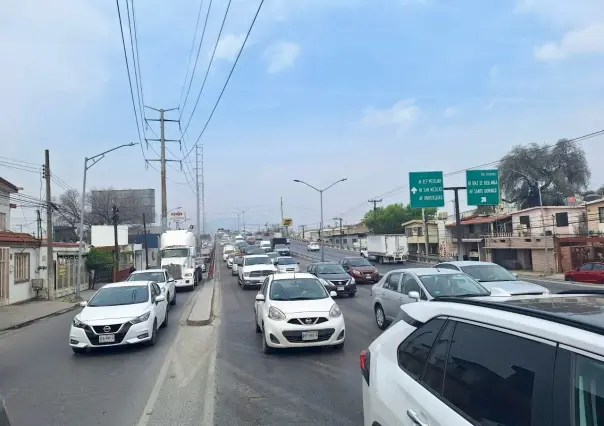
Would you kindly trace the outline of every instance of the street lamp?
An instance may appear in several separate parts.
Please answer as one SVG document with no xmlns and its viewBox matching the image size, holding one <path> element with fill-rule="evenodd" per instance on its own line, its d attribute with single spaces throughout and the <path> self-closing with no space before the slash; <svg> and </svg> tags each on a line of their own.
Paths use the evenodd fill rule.
<svg viewBox="0 0 604 426">
<path fill-rule="evenodd" d="M 294 179 L 294 182 L 305 184 L 307 186 L 320 193 L 320 209 L 321 213 L 320 226 L 320 237 L 321 257 L 321 261 L 324 262 L 324 258 L 323 227 L 324 226 L 323 221 L 323 192 L 329 189 L 338 183 L 342 182 L 347 180 L 347 178 L 343 178 L 334 182 L 330 185 L 323 189 L 319 189 L 302 180 Z"/>
<path fill-rule="evenodd" d="M 138 144 L 133 142 L 128 144 L 124 144 L 108 150 L 91 157 L 85 157 L 84 166 L 84 170 L 82 190 L 80 208 L 81 206 L 80 219 L 79 239 L 78 256 L 75 289 L 75 298 L 79 300 L 80 296 L 81 269 L 82 267 L 83 241 L 84 215 L 86 184 L 87 170 L 94 166 L 98 162 L 103 159 L 106 154 L 124 147 L 127 147 L 136 145 Z M 88 165 L 89 161 L 93 164 Z M 52 258 L 47 261 L 51 262 Z"/>
</svg>

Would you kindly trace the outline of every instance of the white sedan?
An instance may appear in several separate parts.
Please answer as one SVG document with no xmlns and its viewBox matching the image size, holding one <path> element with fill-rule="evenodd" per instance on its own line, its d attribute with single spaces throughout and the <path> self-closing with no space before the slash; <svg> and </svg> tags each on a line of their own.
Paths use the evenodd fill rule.
<svg viewBox="0 0 604 426">
<path fill-rule="evenodd" d="M 331 346 L 337 349 L 343 349 L 345 338 L 345 323 L 342 313 L 332 297 L 337 296 L 335 292 L 328 293 L 323 284 L 315 277 L 308 273 L 283 273 L 269 276 L 265 279 L 259 292 L 256 296 L 254 307 L 256 332 L 262 333 L 262 344 L 264 353 L 271 353 L 277 348 L 285 348 L 315 346 Z"/>
<path fill-rule="evenodd" d="M 315 243 L 316 242 L 312 242 L 307 245 L 307 251 L 319 251 L 320 249 L 320 248 L 319 244 Z"/>
<path fill-rule="evenodd" d="M 175 280 L 169 276 L 167 269 L 149 269 L 147 270 L 135 271 L 128 277 L 127 281 L 148 281 L 155 282 L 158 284 L 170 305 L 176 305 L 176 295 Z"/>
<path fill-rule="evenodd" d="M 107 284 L 96 292 L 88 302 L 80 302 L 84 309 L 74 317 L 69 334 L 69 345 L 75 353 L 84 353 L 89 348 L 125 345 L 143 343 L 152 346 L 156 343 L 158 327 L 166 327 L 168 323 L 168 312 L 166 299 L 157 283 L 148 281 L 132 281 Z"/>
</svg>

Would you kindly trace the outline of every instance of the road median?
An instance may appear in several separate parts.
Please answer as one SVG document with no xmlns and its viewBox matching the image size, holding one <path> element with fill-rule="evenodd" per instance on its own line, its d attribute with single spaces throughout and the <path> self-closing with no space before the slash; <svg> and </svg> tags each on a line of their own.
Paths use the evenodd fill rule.
<svg viewBox="0 0 604 426">
<path fill-rule="evenodd" d="M 203 284 L 205 285 L 196 293 L 191 310 L 187 318 L 186 323 L 187 326 L 202 326 L 210 324 L 212 320 L 212 310 L 214 295 L 214 288 L 216 284 L 216 279 L 214 278 Z"/>
</svg>

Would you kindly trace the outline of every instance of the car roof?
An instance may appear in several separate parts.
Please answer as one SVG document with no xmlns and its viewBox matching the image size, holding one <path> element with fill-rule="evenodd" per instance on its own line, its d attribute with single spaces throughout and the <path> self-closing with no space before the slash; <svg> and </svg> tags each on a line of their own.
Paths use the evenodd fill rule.
<svg viewBox="0 0 604 426">
<path fill-rule="evenodd" d="M 306 278 L 311 278 L 316 279 L 318 278 L 309 273 L 304 272 L 301 272 L 297 273 L 283 273 L 272 275 L 273 281 L 275 281 L 285 279 Z"/>
<path fill-rule="evenodd" d="M 350 256 L 348 257 L 341 258 L 344 260 L 357 259 L 366 259 L 365 257 L 361 256 Z"/>
<path fill-rule="evenodd" d="M 435 275 L 446 275 L 459 274 L 462 272 L 448 269 L 439 269 L 432 267 L 428 268 L 406 268 L 393 270 L 386 272 L 388 273 L 397 272 L 401 272 L 412 273 L 418 276 Z"/>
<path fill-rule="evenodd" d="M 132 275 L 137 274 L 148 272 L 166 272 L 166 269 L 160 268 L 151 268 L 153 269 L 137 270 L 133 272 L 132 271 Z"/>
<path fill-rule="evenodd" d="M 133 286 L 146 286 L 155 281 L 120 281 L 122 282 L 111 283 L 105 284 L 102 288 L 102 289 L 107 288 L 128 287 Z"/>
<path fill-rule="evenodd" d="M 594 333 L 604 337 L 604 290 L 573 290 L 554 294 L 527 296 L 510 296 L 501 299 L 497 297 L 473 298 L 462 298 L 448 297 L 426 302 L 402 305 L 401 309 L 415 319 L 424 322 L 436 316 L 447 316 L 471 319 L 484 323 L 510 328 L 511 323 L 519 331 L 579 348 L 589 346 L 591 351 L 599 354 L 604 352 L 604 339 L 594 339 Z"/>
<path fill-rule="evenodd" d="M 253 258 L 266 257 L 270 257 L 266 254 L 255 254 L 251 255 L 247 255 L 242 257 L 249 258 Z"/>
<path fill-rule="evenodd" d="M 278 256 L 279 259 L 283 259 L 288 258 L 294 259 L 294 257 L 292 256 Z"/>
<path fill-rule="evenodd" d="M 337 265 L 339 266 L 337 262 L 314 262 L 310 264 L 313 265 Z"/>
<path fill-rule="evenodd" d="M 456 266 L 460 266 L 483 265 L 497 265 L 496 263 L 483 261 L 448 261 L 444 262 L 440 262 L 440 264 L 451 264 Z"/>
</svg>

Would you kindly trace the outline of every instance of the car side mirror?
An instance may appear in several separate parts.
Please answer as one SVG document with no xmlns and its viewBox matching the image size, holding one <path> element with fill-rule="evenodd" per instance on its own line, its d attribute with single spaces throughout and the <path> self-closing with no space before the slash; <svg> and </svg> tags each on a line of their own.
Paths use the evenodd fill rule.
<svg viewBox="0 0 604 426">
<path fill-rule="evenodd" d="M 337 292 L 335 291 L 330 291 L 329 295 L 331 296 L 329 297 L 337 297 Z"/>
<path fill-rule="evenodd" d="M 172 283 L 176 281 L 175 279 L 172 279 L 168 280 L 168 283 Z"/>
<path fill-rule="evenodd" d="M 265 301 L 265 297 L 264 295 L 259 293 L 259 294 L 256 295 L 255 300 L 259 302 L 263 302 Z"/>
<path fill-rule="evenodd" d="M 155 301 L 157 303 L 161 302 L 166 300 L 164 295 L 160 294 L 161 295 L 156 296 Z"/>
<path fill-rule="evenodd" d="M 300 265 L 300 262 L 297 262 L 298 265 Z"/>
<path fill-rule="evenodd" d="M 517 278 L 518 278 L 518 274 L 516 273 L 512 273 L 513 276 Z"/>
<path fill-rule="evenodd" d="M 86 307 L 88 303 L 87 301 L 81 301 L 79 304 L 80 307 Z"/>
<path fill-rule="evenodd" d="M 419 292 L 415 291 L 410 291 L 408 294 L 409 298 L 416 300 L 414 301 L 418 301 L 420 300 L 420 296 Z"/>
</svg>

